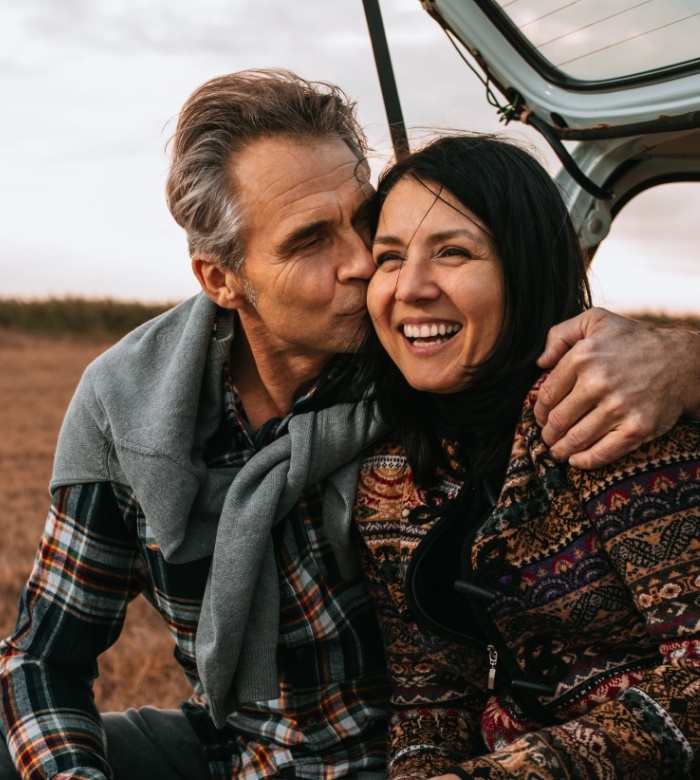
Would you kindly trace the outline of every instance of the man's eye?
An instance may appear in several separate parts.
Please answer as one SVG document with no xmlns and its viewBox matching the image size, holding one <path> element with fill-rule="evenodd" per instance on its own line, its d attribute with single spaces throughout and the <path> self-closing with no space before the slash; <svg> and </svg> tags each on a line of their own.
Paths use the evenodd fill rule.
<svg viewBox="0 0 700 780">
<path fill-rule="evenodd" d="M 306 241 L 299 247 L 301 251 L 310 250 L 319 247 L 323 242 L 324 238 L 321 236 L 317 236 Z"/>
</svg>

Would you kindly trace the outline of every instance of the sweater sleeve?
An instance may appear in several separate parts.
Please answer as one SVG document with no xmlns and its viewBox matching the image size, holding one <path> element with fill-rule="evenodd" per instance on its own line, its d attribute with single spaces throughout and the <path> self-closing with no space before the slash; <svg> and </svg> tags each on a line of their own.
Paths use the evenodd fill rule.
<svg viewBox="0 0 700 780">
<path fill-rule="evenodd" d="M 71 777 L 80 780 L 100 780 L 111 776 L 105 757 L 105 740 L 101 720 L 93 700 L 92 683 L 97 674 L 97 656 L 115 642 L 122 628 L 127 603 L 144 588 L 143 563 L 126 530 L 116 498 L 108 482 L 60 488 L 56 491 L 30 578 L 20 598 L 19 615 L 14 633 L 0 644 L 0 687 L 2 707 L 2 727 L 11 755 L 21 776 L 30 780 Z"/>
<path fill-rule="evenodd" d="M 528 734 L 502 749 L 459 765 L 461 776 L 473 778 L 547 780 L 570 776 L 583 780 L 635 778 L 690 777 L 700 745 L 700 427 L 682 423 L 667 434 L 607 468 L 592 472 L 570 472 L 569 483 L 578 494 L 616 571 L 628 589 L 649 635 L 659 647 L 659 663 L 634 685 L 615 698 L 566 723 Z"/>
</svg>

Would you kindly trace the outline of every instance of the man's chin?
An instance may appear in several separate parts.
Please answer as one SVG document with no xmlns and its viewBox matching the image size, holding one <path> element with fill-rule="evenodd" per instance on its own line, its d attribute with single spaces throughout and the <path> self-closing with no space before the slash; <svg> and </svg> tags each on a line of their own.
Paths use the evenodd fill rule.
<svg viewBox="0 0 700 780">
<path fill-rule="evenodd" d="M 367 331 L 371 326 L 369 319 L 366 315 L 366 311 L 364 308 L 357 316 L 357 323 L 352 327 L 348 327 L 345 332 L 345 336 L 340 343 L 337 353 L 354 353 L 358 352 L 365 338 Z"/>
<path fill-rule="evenodd" d="M 364 316 L 367 312 L 367 307 L 365 303 L 360 304 L 362 305 L 358 305 L 358 307 L 347 312 L 346 316 L 355 317 L 360 317 Z"/>
</svg>

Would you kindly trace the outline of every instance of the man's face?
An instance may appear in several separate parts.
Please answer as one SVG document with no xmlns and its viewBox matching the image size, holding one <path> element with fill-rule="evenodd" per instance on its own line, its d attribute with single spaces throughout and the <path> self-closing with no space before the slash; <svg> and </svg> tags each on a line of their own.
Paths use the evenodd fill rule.
<svg viewBox="0 0 700 780">
<path fill-rule="evenodd" d="M 278 354 L 324 360 L 336 353 L 351 350 L 364 317 L 367 283 L 375 268 L 369 249 L 370 238 L 364 214 L 366 201 L 372 190 L 367 180 L 368 172 L 343 141 L 335 140 L 305 142 L 276 137 L 257 141 L 236 158 L 232 171 L 240 196 L 244 221 L 242 236 L 245 256 L 241 271 L 242 287 L 248 300 L 239 310 L 243 326 L 254 353 L 263 350 L 267 358 Z"/>
</svg>

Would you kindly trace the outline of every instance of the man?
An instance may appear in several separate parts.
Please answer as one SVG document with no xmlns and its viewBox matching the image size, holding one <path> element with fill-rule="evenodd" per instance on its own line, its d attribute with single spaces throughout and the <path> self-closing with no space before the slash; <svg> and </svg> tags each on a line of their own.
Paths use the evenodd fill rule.
<svg viewBox="0 0 700 780">
<path fill-rule="evenodd" d="M 344 95 L 332 86 L 309 83 L 283 71 L 242 72 L 210 81 L 190 96 L 179 117 L 167 190 L 171 213 L 187 232 L 194 271 L 205 293 L 138 329 L 89 367 L 79 387 L 62 428 L 52 481 L 53 503 L 35 566 L 22 598 L 16 632 L 1 646 L 0 673 L 4 727 L 10 754 L 0 754 L 1 776 L 39 778 L 226 778 L 298 777 L 313 780 L 382 775 L 387 694 L 381 642 L 364 585 L 354 565 L 348 535 L 358 454 L 378 431 L 369 408 L 340 403 L 333 380 L 340 353 L 351 350 L 363 319 L 365 288 L 373 271 L 363 207 L 370 191 L 364 136 Z M 657 333 L 597 312 L 559 326 L 543 359 L 562 362 L 548 384 L 540 414 L 559 458 L 582 450 L 589 465 L 658 432 L 700 399 L 668 374 L 681 357 L 690 377 L 699 369 L 700 355 L 691 335 Z M 179 713 L 145 709 L 100 717 L 90 694 L 98 654 L 117 639 L 128 601 L 142 591 L 162 614 L 177 641 L 177 657 L 194 688 L 194 698 Z M 651 381 L 656 398 L 642 410 L 646 428 L 618 411 L 640 395 L 647 405 Z M 627 354 L 630 342 L 644 358 L 646 373 Z M 664 339 L 664 354 L 645 355 Z"/>
</svg>

